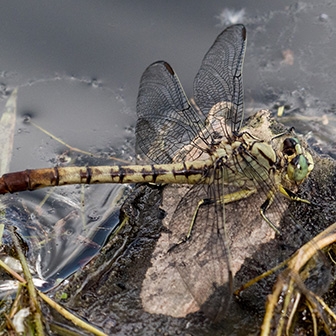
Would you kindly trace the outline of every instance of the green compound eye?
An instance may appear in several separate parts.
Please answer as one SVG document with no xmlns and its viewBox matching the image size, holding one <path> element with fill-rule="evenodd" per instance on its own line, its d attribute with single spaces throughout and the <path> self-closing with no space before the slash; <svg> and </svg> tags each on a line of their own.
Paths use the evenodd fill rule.
<svg viewBox="0 0 336 336">
<path fill-rule="evenodd" d="M 287 169 L 287 174 L 289 178 L 290 179 L 296 182 L 300 182 L 304 179 L 306 178 L 309 173 L 308 165 L 309 166 L 307 159 L 303 154 L 300 154 L 296 156 L 289 162 Z"/>
</svg>

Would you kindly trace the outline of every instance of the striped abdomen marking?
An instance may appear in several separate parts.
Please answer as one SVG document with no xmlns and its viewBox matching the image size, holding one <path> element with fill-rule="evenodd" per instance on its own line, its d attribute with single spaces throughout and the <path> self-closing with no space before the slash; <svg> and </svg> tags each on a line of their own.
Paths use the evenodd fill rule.
<svg viewBox="0 0 336 336">
<path fill-rule="evenodd" d="M 11 193 L 28 190 L 34 190 L 45 187 L 75 184 L 119 183 L 144 183 L 148 182 L 155 183 L 159 183 L 195 184 L 200 181 L 203 176 L 205 170 L 213 164 L 211 159 L 206 161 L 195 161 L 175 164 L 155 165 L 106 166 L 82 167 L 58 167 L 23 171 L 5 174 L 0 179 L 0 194 Z"/>
</svg>

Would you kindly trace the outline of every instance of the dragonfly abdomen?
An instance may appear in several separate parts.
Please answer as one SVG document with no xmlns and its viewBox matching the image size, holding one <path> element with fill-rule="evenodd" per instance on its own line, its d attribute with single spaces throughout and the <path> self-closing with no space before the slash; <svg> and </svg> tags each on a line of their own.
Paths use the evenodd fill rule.
<svg viewBox="0 0 336 336">
<path fill-rule="evenodd" d="M 120 183 L 158 183 L 196 184 L 204 177 L 204 172 L 212 165 L 212 160 L 206 161 L 195 161 L 180 163 L 156 165 L 103 166 L 71 167 L 58 167 L 23 171 L 5 174 L 0 179 L 0 194 L 11 193 L 28 190 L 34 190 L 46 187 L 76 184 Z"/>
</svg>

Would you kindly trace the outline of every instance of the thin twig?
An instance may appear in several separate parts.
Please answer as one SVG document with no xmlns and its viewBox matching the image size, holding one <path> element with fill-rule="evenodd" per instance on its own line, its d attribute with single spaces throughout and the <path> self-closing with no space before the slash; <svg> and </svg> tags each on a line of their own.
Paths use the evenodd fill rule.
<svg viewBox="0 0 336 336">
<path fill-rule="evenodd" d="M 10 226 L 9 229 L 17 254 L 21 264 L 26 281 L 27 285 L 28 292 L 30 300 L 30 306 L 33 313 L 36 330 L 36 335 L 43 336 L 44 332 L 42 320 L 41 311 L 32 277 L 27 264 L 25 257 L 23 253 L 18 239 L 15 233 L 13 226 Z"/>
<path fill-rule="evenodd" d="M 47 303 L 64 317 L 79 327 L 88 331 L 98 336 L 106 336 L 108 335 L 89 324 L 78 318 L 74 315 L 70 313 L 64 308 L 51 299 L 46 295 L 42 292 L 38 291 L 39 296 Z"/>
</svg>

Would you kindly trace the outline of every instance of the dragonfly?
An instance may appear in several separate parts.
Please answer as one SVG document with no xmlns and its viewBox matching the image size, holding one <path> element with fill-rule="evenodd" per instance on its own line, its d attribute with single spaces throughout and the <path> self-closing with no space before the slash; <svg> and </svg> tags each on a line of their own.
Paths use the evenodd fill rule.
<svg viewBox="0 0 336 336">
<path fill-rule="evenodd" d="M 230 215 L 226 205 L 260 194 L 263 199 L 259 208 L 260 215 L 275 232 L 279 233 L 278 223 L 268 217 L 267 213 L 272 206 L 277 207 L 279 193 L 291 200 L 310 203 L 296 195 L 297 188 L 308 176 L 314 167 L 313 157 L 295 135 L 294 130 L 286 130 L 272 137 L 254 134 L 259 130 L 243 126 L 244 118 L 242 70 L 246 45 L 246 29 L 241 23 L 227 28 L 219 35 L 205 56 L 195 78 L 193 100 L 188 99 L 173 68 L 166 61 L 159 61 L 150 65 L 142 74 L 137 102 L 136 151 L 148 160 L 149 164 L 111 166 L 57 167 L 21 171 L 5 174 L 0 179 L 0 194 L 73 184 L 126 183 L 181 184 L 191 186 L 177 206 L 170 222 L 171 242 L 169 254 L 173 256 L 175 265 L 196 301 L 202 304 L 216 291 L 216 298 L 205 310 L 209 310 L 209 315 L 224 313 L 228 298 L 233 290 L 233 276 L 228 233 L 226 222 Z M 211 284 L 209 290 L 201 290 L 197 283 L 207 279 Z M 197 275 L 191 276 L 192 268 L 197 265 Z M 261 113 L 259 118 L 265 118 L 265 114 Z"/>
</svg>

